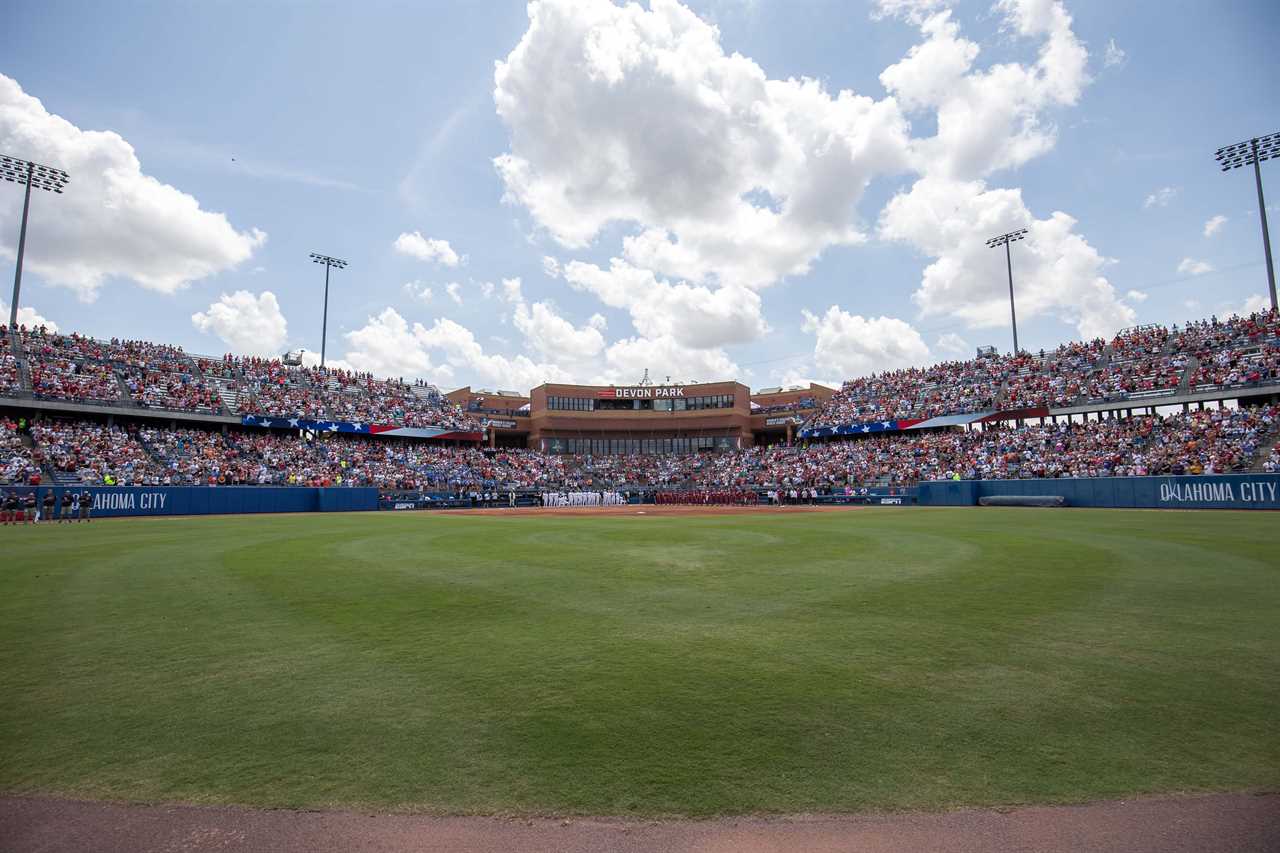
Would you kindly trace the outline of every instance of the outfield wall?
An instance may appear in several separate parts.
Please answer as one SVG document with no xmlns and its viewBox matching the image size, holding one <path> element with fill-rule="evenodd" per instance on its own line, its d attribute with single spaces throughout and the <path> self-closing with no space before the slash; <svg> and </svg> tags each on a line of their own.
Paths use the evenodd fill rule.
<svg viewBox="0 0 1280 853">
<path fill-rule="evenodd" d="M 1280 509 L 1280 474 L 1247 474 L 1239 475 L 1095 478 L 1091 479 L 1043 479 L 1000 481 L 941 481 L 921 483 L 918 498 L 921 505 L 948 506 L 974 506 L 981 497 L 1010 496 L 1062 496 L 1070 507 L 1190 509 Z"/>
<path fill-rule="evenodd" d="M 368 511 L 378 510 L 378 489 L 372 488 L 235 487 L 67 487 L 76 492 L 90 491 L 94 499 L 93 517 L 156 516 L 222 514 Z M 46 493 L 53 491 L 59 503 L 65 488 L 58 486 L 23 487 L 14 487 L 20 496 L 34 489 L 41 503 Z M 7 487 L 0 487 L 0 492 L 7 492 Z"/>
</svg>

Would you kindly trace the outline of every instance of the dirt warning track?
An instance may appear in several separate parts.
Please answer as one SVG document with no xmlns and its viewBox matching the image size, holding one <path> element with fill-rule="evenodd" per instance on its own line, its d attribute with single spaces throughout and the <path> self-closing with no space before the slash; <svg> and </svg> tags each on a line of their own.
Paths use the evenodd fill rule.
<svg viewBox="0 0 1280 853">
<path fill-rule="evenodd" d="M 1280 849 L 1280 795 L 1228 794 L 1131 800 L 1072 806 L 960 811 L 938 814 L 732 818 L 703 821 L 631 821 L 619 819 L 442 817 L 161 805 L 137 806 L 46 798 L 0 797 L 0 852 L 47 853 L 149 853 L 153 851 L 315 853 L 426 851 L 433 853 L 686 853 L 909 853 L 1010 851 L 1014 853 L 1261 853 Z"/>
</svg>

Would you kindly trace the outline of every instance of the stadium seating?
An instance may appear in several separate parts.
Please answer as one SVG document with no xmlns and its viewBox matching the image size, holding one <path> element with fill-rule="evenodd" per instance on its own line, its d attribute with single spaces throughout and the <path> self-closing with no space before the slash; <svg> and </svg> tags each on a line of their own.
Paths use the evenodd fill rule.
<svg viewBox="0 0 1280 853">
<path fill-rule="evenodd" d="M 0 485 L 40 483 L 40 466 L 34 457 L 33 452 L 25 445 L 19 432 L 17 423 L 7 418 L 0 418 Z"/>
<path fill-rule="evenodd" d="M 31 371 L 32 390 L 35 397 L 42 399 L 57 399 L 78 402 L 109 402 L 118 401 L 121 395 L 121 389 L 110 366 L 104 363 L 92 361 L 77 361 L 50 355 L 33 361 Z"/>
<path fill-rule="evenodd" d="M 17 361 L 6 345 L 0 352 L 0 395 L 7 394 L 12 395 L 21 390 L 21 379 Z"/>
<path fill-rule="evenodd" d="M 16 345 L 30 366 L 30 393 L 35 398 L 185 412 L 282 415 L 324 420 L 389 423 L 400 426 L 479 430 L 478 421 L 442 396 L 427 383 L 375 378 L 370 374 L 328 369 L 288 366 L 278 359 L 242 358 L 228 355 L 221 359 L 190 357 L 179 347 L 142 341 L 98 340 L 85 336 L 19 328 Z M 0 356 L 0 394 L 21 396 L 22 374 L 12 352 Z"/>
<path fill-rule="evenodd" d="M 1213 318 L 1179 327 L 1145 326 L 1126 330 L 1109 341 L 1070 342 L 1051 352 L 994 355 L 849 379 L 824 405 L 813 401 L 768 409 L 814 411 L 806 427 L 838 426 L 887 419 L 917 419 L 985 411 L 1127 402 L 1151 404 L 1176 393 L 1280 383 L 1280 315 L 1262 311 L 1249 317 Z M 431 385 L 340 370 L 286 365 L 282 360 L 227 355 L 221 358 L 190 357 L 179 347 L 140 341 L 101 341 L 80 335 L 19 328 L 16 349 L 28 361 L 30 393 L 37 398 L 143 407 L 181 412 L 256 414 L 466 430 L 480 429 L 477 418 L 442 397 Z M 24 378 L 12 352 L 0 353 L 0 394 L 21 394 Z"/>
<path fill-rule="evenodd" d="M 958 475 L 966 479 L 1130 476 L 1242 472 L 1276 457 L 1263 441 L 1280 427 L 1280 406 L 1241 409 L 1209 409 L 1172 415 L 975 430 L 906 431 L 805 447 L 776 446 L 694 455 L 570 456 L 515 449 L 495 451 L 336 434 L 305 440 L 295 434 L 238 431 L 223 433 L 187 428 L 130 430 L 74 420 L 44 421 L 33 426 L 36 451 L 24 447 L 11 432 L 0 450 L 0 469 L 12 480 L 31 475 L 31 465 L 44 460 L 56 482 L 193 485 L 247 485 L 374 486 L 397 489 L 491 486 L 519 489 L 580 487 L 761 488 L 784 486 L 834 488 L 852 485 L 906 484 Z"/>
<path fill-rule="evenodd" d="M 201 359 L 197 362 L 205 376 L 224 385 L 226 392 L 222 395 L 231 410 L 240 413 L 294 416 L 317 420 L 388 423 L 413 427 L 433 426 L 471 430 L 479 429 L 478 421 L 438 394 L 434 388 L 421 382 L 407 383 L 402 380 L 376 379 L 371 374 L 324 368 L 289 367 L 280 361 L 227 355 L 221 360 Z"/>
<path fill-rule="evenodd" d="M 9 420 L 0 434 L 0 482 L 23 482 L 43 476 L 56 482 L 197 485 L 375 485 L 387 488 L 467 488 L 481 485 L 528 489 L 602 486 L 719 488 L 901 484 L 955 475 L 971 479 L 1221 473 L 1280 466 L 1273 444 L 1278 429 L 1276 405 L 1258 408 L 1189 410 L 1174 415 L 1009 426 L 874 434 L 857 440 L 802 447 L 773 447 L 692 455 L 577 456 L 453 446 L 338 434 L 306 440 L 296 434 L 207 427 L 106 426 L 83 416 L 38 421 L 26 440 Z M 1171 327 L 1147 326 L 1124 331 L 1110 340 L 1067 343 L 1050 352 L 992 355 L 851 379 L 826 403 L 806 399 L 795 405 L 817 407 L 810 427 L 974 412 L 1128 401 L 1137 409 L 1166 402 L 1171 395 L 1280 383 L 1280 315 L 1268 312 Z M 478 422 L 427 384 L 251 357 L 193 358 L 178 347 L 139 341 L 101 340 L 38 329 L 0 330 L 0 394 L 79 402 L 185 413 L 256 414 L 476 430 Z"/>
<path fill-rule="evenodd" d="M 1144 326 L 1122 332 L 1109 341 L 1100 340 L 1064 344 L 1052 353 L 1022 353 L 1016 357 L 996 355 L 939 364 L 929 368 L 910 368 L 849 380 L 805 426 L 830 427 L 880 420 L 922 418 L 979 411 L 1044 407 L 1062 408 L 1091 403 L 1130 402 L 1148 406 L 1179 392 L 1210 390 L 1280 382 L 1280 314 L 1261 312 L 1246 317 L 1212 318 L 1169 329 L 1159 326 Z"/>
<path fill-rule="evenodd" d="M 165 482 L 163 469 L 138 441 L 130 430 L 83 421 L 46 421 L 33 424 L 32 431 L 38 450 L 38 456 L 48 467 L 56 484 L 75 483 L 137 485 Z"/>
</svg>

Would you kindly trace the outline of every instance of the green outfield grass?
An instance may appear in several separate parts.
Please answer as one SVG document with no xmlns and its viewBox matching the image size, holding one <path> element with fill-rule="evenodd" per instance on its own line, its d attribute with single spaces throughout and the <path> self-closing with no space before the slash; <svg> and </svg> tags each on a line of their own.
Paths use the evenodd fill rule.
<svg viewBox="0 0 1280 853">
<path fill-rule="evenodd" d="M 843 513 L 684 518 L 371 514 L 100 521 L 81 527 L 0 528 L 0 790 L 120 799 L 383 808 L 476 813 L 537 812 L 651 815 L 911 809 L 1106 798 L 1148 792 L 1273 788 L 1280 784 L 1280 517 L 1274 514 L 997 509 L 876 509 Z"/>
</svg>

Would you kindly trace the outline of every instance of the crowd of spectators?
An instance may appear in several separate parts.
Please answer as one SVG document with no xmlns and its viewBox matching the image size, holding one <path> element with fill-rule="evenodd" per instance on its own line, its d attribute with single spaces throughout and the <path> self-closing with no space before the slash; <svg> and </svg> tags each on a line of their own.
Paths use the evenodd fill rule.
<svg viewBox="0 0 1280 853">
<path fill-rule="evenodd" d="M 214 413 L 221 412 L 221 402 L 215 390 L 204 381 L 187 371 L 173 372 L 126 367 L 121 374 L 131 399 L 138 405 L 146 408 Z"/>
<path fill-rule="evenodd" d="M 16 421 L 6 418 L 0 418 L 0 484 L 9 485 L 25 485 L 38 484 L 40 480 L 40 467 L 31 450 L 23 441 Z"/>
<path fill-rule="evenodd" d="M 1049 353 L 989 354 L 968 360 L 890 371 L 849 380 L 825 405 L 807 399 L 785 410 L 819 409 L 807 425 L 821 427 L 881 420 L 914 419 L 999 409 L 1070 406 L 1082 402 L 1115 401 L 1171 393 L 1186 380 L 1198 388 L 1277 381 L 1280 358 L 1280 315 L 1271 311 L 1221 320 L 1215 317 L 1170 328 L 1152 325 L 1127 330 L 1111 339 L 1068 343 Z M 143 407 L 217 413 L 226 403 L 236 413 L 478 431 L 478 420 L 420 380 L 378 379 L 367 373 L 286 363 L 282 360 L 226 355 L 220 359 L 192 358 L 179 347 L 142 341 L 92 339 L 83 335 L 53 332 L 42 328 L 18 330 L 18 346 L 28 359 L 33 393 L 39 397 L 91 402 L 129 402 Z M 0 394 L 18 391 L 21 375 L 11 352 L 0 353 Z"/>
<path fill-rule="evenodd" d="M 1125 400 L 1136 395 L 1149 395 L 1176 390 L 1180 385 L 1188 363 L 1186 356 L 1180 354 L 1152 357 L 1142 357 L 1117 360 L 1114 356 L 1106 367 L 1089 375 L 1084 384 L 1083 395 L 1089 402 Z"/>
<path fill-rule="evenodd" d="M 59 474 L 61 479 L 99 485 L 143 485 L 167 482 L 162 468 L 136 439 L 134 429 L 104 425 L 86 421 L 48 420 L 33 424 L 31 430 L 37 446 L 37 457 Z"/>
<path fill-rule="evenodd" d="M 847 441 L 683 455 L 572 456 L 511 449 L 496 450 L 327 433 L 308 440 L 295 434 L 264 431 L 222 433 L 195 429 L 124 429 L 77 421 L 42 422 L 32 428 L 38 449 L 33 453 L 7 437 L 2 458 L 8 476 L 30 476 L 15 460 L 20 457 L 37 466 L 41 458 L 62 476 L 90 483 L 116 482 L 125 484 L 375 486 L 388 489 L 458 489 L 477 487 L 526 490 L 628 488 L 723 490 L 898 485 L 957 476 L 966 479 L 998 479 L 1228 473 L 1249 470 L 1257 457 L 1277 459 L 1262 440 L 1277 427 L 1280 405 L 1260 408 L 1191 411 L 1163 417 L 1150 415 L 1087 422 L 1031 423 L 967 431 L 955 429 L 885 433 Z"/>
<path fill-rule="evenodd" d="M 847 381 L 810 422 L 810 426 L 831 426 L 877 420 L 922 419 L 945 414 L 958 414 L 994 408 L 1001 385 L 1015 372 L 1021 359 L 996 355 L 965 361 L 944 362 L 927 368 L 910 368 L 886 372 Z"/>
<path fill-rule="evenodd" d="M 139 438 L 154 457 L 158 458 L 163 471 L 162 480 L 170 484 L 191 485 L 258 484 L 256 460 L 242 450 L 232 436 L 220 432 L 188 428 L 170 429 L 144 427 L 137 432 Z"/>
<path fill-rule="evenodd" d="M 1094 370 L 1101 360 L 1106 346 L 1106 340 L 1096 339 L 1088 342 L 1073 342 L 1062 345 L 1052 353 L 1041 352 L 1039 357 L 1023 357 L 1018 360 L 1007 383 L 1003 401 L 1003 408 L 1015 409 L 1041 406 L 1064 407 L 1072 405 L 1083 392 L 1084 378 Z"/>
<path fill-rule="evenodd" d="M 189 370 L 192 363 L 181 347 L 138 340 L 123 340 L 115 338 L 108 341 L 99 340 L 74 333 L 58 333 L 41 326 L 33 329 L 19 328 L 21 347 L 34 360 L 54 358 L 108 362 L 154 370 Z"/>
<path fill-rule="evenodd" d="M 111 402 L 120 400 L 121 390 L 112 368 L 107 363 L 91 361 L 74 361 L 65 358 L 52 356 L 29 362 L 33 396 L 38 398 L 57 399 L 81 402 Z"/>
<path fill-rule="evenodd" d="M 1223 349 L 1202 358 L 1191 381 L 1191 388 L 1202 390 L 1213 387 L 1235 387 L 1248 385 L 1280 383 L 1280 343 L 1269 343 L 1247 351 L 1237 349 Z"/>
<path fill-rule="evenodd" d="M 421 380 L 379 379 L 368 373 L 286 364 L 281 360 L 227 355 L 220 359 L 192 358 L 179 347 L 142 341 L 118 340 L 102 341 L 74 333 L 65 334 L 40 328 L 18 330 L 18 343 L 30 365 L 33 394 L 39 398 L 129 404 L 147 408 L 216 413 L 229 401 L 234 412 L 419 427 L 431 426 L 462 430 L 479 430 L 479 422 Z M 0 360 L 0 393 L 20 391 L 20 375 L 11 353 Z M 225 401 L 217 388 L 221 381 L 230 393 Z"/>
<path fill-rule="evenodd" d="M 1255 346 L 1280 337 L 1280 312 L 1262 311 L 1246 316 L 1233 315 L 1225 320 L 1213 316 L 1206 320 L 1188 322 L 1181 330 L 1175 325 L 1172 330 L 1171 341 L 1171 351 L 1184 353 L 1202 358 L 1214 350 Z"/>
<path fill-rule="evenodd" d="M 412 427 L 438 426 L 453 429 L 477 430 L 478 421 L 422 381 L 407 382 L 402 379 L 377 379 L 372 374 L 329 368 L 290 366 L 277 359 L 247 358 L 226 355 L 221 360 L 201 359 L 198 364 L 206 376 L 214 376 L 228 381 L 237 410 L 242 413 L 300 417 L 315 420 L 335 420 L 366 423 L 389 423 Z"/>
<path fill-rule="evenodd" d="M 21 380 L 17 361 L 12 354 L 5 339 L 0 334 L 0 395 L 7 394 L 11 395 L 17 393 L 21 387 Z"/>
<path fill-rule="evenodd" d="M 1156 325 L 1136 327 L 1111 338 L 1063 344 L 1055 352 L 1012 356 L 988 354 L 968 361 L 945 362 L 931 367 L 897 370 L 849 380 L 806 425 L 813 427 L 836 426 L 881 420 L 916 419 L 986 410 L 1046 407 L 1063 408 L 1086 402 L 1106 402 L 1169 395 L 1181 387 L 1185 378 L 1193 386 L 1221 386 L 1280 381 L 1280 314 L 1270 311 L 1220 320 L 1214 317 L 1170 329 Z"/>
</svg>

